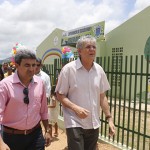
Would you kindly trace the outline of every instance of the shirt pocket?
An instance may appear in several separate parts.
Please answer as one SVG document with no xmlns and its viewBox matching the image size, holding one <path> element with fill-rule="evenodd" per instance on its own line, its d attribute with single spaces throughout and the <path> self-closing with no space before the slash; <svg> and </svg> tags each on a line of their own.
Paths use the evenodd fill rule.
<svg viewBox="0 0 150 150">
<path fill-rule="evenodd" d="M 101 86 L 100 79 L 101 78 L 95 77 L 93 81 L 93 85 L 92 83 L 93 87 L 92 88 L 100 91 Z"/>
</svg>

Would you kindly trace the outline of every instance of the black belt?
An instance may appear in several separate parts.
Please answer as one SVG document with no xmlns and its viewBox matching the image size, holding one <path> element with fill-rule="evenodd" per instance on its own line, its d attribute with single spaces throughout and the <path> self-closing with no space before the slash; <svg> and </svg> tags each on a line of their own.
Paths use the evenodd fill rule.
<svg viewBox="0 0 150 150">
<path fill-rule="evenodd" d="M 29 134 L 35 130 L 36 129 L 41 127 L 40 122 L 36 125 L 36 126 L 31 129 L 24 130 L 20 130 L 8 127 L 7 126 L 3 126 L 3 131 L 10 134 L 21 134 L 25 135 Z"/>
</svg>

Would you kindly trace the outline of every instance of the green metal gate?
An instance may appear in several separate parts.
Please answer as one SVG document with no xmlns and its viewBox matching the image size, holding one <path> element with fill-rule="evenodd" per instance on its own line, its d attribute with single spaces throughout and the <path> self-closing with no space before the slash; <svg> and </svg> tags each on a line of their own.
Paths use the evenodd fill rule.
<svg viewBox="0 0 150 150">
<path fill-rule="evenodd" d="M 100 120 L 101 120 L 100 134 L 100 138 L 116 145 L 122 149 L 150 150 L 150 72 L 149 74 L 150 67 L 149 62 L 145 60 L 143 56 L 126 56 L 124 57 L 120 56 L 116 57 L 104 57 L 96 58 L 96 62 L 102 66 L 107 75 L 109 82 L 111 86 L 111 90 L 106 93 L 109 101 L 110 106 L 110 110 L 112 114 L 115 126 L 116 126 L 116 134 L 113 138 L 108 136 L 109 130 L 108 123 L 105 119 L 103 112 L 101 112 Z M 45 65 L 43 69 L 47 71 L 51 78 L 51 83 L 56 85 L 58 75 L 63 65 L 69 62 L 69 60 L 62 60 L 54 60 L 54 65 Z M 60 106 L 60 115 L 62 116 L 63 114 L 61 110 L 61 104 Z"/>
</svg>

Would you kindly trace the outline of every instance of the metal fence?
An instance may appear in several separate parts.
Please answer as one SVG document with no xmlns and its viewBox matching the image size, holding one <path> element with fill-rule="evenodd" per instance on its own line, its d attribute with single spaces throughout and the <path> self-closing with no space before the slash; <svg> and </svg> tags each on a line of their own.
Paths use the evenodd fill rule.
<svg viewBox="0 0 150 150">
<path fill-rule="evenodd" d="M 101 121 L 100 134 L 100 138 L 116 145 L 122 149 L 150 150 L 150 74 L 149 72 L 150 68 L 149 61 L 145 60 L 144 56 L 114 56 L 112 57 L 104 57 L 96 58 L 96 62 L 102 66 L 107 75 L 107 77 L 111 86 L 111 90 L 106 93 L 109 101 L 110 106 L 110 110 L 113 116 L 114 123 L 116 127 L 116 133 L 114 137 L 109 137 L 109 130 L 108 123 L 105 119 L 103 112 L 101 112 L 100 121 Z M 54 65 L 45 65 L 43 69 L 51 76 L 52 85 L 56 84 L 58 76 L 62 66 L 69 62 L 69 60 L 54 60 Z M 60 115 L 62 116 L 63 114 L 61 110 L 61 104 L 60 106 Z"/>
</svg>

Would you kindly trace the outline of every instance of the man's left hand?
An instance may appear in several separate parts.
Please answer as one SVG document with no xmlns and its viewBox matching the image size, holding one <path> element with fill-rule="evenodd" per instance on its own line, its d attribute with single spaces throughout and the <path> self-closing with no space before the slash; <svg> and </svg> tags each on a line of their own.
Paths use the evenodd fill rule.
<svg viewBox="0 0 150 150">
<path fill-rule="evenodd" d="M 110 136 L 114 136 L 115 134 L 115 128 L 112 118 L 110 118 L 108 119 L 109 129 L 109 134 Z"/>
<path fill-rule="evenodd" d="M 52 140 L 52 138 L 49 132 L 46 132 L 45 135 L 45 146 L 47 147 L 51 144 Z"/>
</svg>

